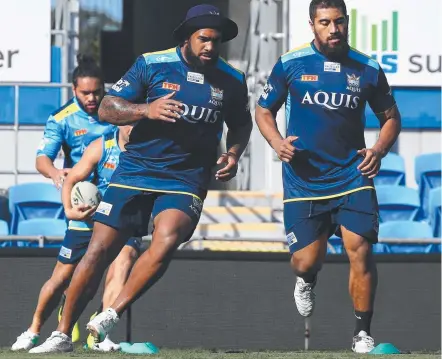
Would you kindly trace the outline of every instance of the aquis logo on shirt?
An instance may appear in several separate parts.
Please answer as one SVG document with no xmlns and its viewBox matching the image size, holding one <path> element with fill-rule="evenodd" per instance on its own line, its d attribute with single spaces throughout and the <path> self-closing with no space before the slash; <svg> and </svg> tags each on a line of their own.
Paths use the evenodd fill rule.
<svg viewBox="0 0 442 359">
<path fill-rule="evenodd" d="M 200 123 L 208 123 L 212 124 L 217 122 L 221 111 L 206 108 L 201 106 L 189 105 L 184 103 L 182 104 L 184 112 L 181 114 L 181 118 L 186 121 L 193 124 Z"/>
<path fill-rule="evenodd" d="M 307 91 L 303 97 L 301 103 L 305 105 L 318 105 L 323 107 L 329 110 L 337 110 L 341 108 L 357 109 L 359 105 L 360 101 L 360 97 L 349 94 L 345 94 L 332 92 L 330 93 L 323 91 L 318 91 L 314 93 Z"/>
</svg>

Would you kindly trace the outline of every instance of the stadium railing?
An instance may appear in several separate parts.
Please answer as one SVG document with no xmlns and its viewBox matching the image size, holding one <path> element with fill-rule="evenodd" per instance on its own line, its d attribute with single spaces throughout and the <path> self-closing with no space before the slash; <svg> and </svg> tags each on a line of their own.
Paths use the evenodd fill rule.
<svg viewBox="0 0 442 359">
<path fill-rule="evenodd" d="M 244 243 L 271 243 L 278 243 L 282 245 L 279 250 L 275 250 L 275 252 L 287 252 L 288 250 L 286 239 L 282 237 L 280 238 L 259 239 L 255 238 L 236 238 L 208 237 L 196 236 L 191 238 L 191 240 L 180 245 L 179 250 L 195 250 L 197 251 L 206 250 L 205 242 L 217 241 L 226 243 L 240 241 Z M 38 248 L 43 248 L 48 246 L 48 244 L 52 244 L 63 241 L 64 237 L 62 236 L 32 236 L 10 235 L 8 236 L 0 236 L 0 241 L 21 242 L 33 243 L 37 245 Z M 405 244 L 409 245 L 414 244 L 418 244 L 422 245 L 429 244 L 442 244 L 441 238 L 417 238 L 413 239 L 391 238 L 380 238 L 378 243 L 385 244 Z M 330 254 L 337 254 L 335 247 L 330 243 L 328 243 L 328 249 Z M 142 242 L 146 244 L 152 240 L 152 236 L 150 235 L 142 237 Z M 28 244 L 22 247 L 30 247 Z M 254 251 L 251 248 L 250 251 Z"/>
<path fill-rule="evenodd" d="M 29 175 L 38 174 L 37 170 L 19 170 L 19 130 L 24 128 L 29 131 L 41 131 L 49 115 L 64 104 L 72 95 L 71 89 L 72 83 L 44 83 L 22 82 L 0 82 L 0 98 L 2 102 L 3 108 L 0 112 L 0 131 L 13 131 L 14 135 L 14 146 L 13 150 L 15 162 L 13 167 L 9 170 L 0 170 L 0 175 L 14 175 L 14 183 L 18 184 L 18 175 Z M 30 89 L 40 90 L 59 89 L 60 93 L 55 96 L 52 94 L 41 95 L 37 99 L 33 99 L 33 93 L 37 94 L 37 91 L 30 93 L 20 90 L 32 90 Z M 13 91 L 13 96 L 10 96 L 1 90 L 10 87 Z M 105 84 L 105 89 L 109 89 L 112 84 Z M 42 99 L 47 100 L 45 103 L 38 103 Z M 21 101 L 21 97 L 24 97 L 26 101 Z M 28 103 L 31 98 L 33 103 Z"/>
</svg>

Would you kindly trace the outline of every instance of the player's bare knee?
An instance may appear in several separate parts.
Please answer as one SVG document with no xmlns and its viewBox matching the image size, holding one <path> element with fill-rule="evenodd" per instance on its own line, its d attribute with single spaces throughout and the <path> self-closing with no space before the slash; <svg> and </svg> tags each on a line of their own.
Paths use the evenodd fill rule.
<svg viewBox="0 0 442 359">
<path fill-rule="evenodd" d="M 303 277 L 309 275 L 314 275 L 319 272 L 322 267 L 322 263 L 314 260 L 314 258 L 310 258 L 301 256 L 297 256 L 295 252 L 291 258 L 291 266 L 294 272 L 298 276 Z"/>
<path fill-rule="evenodd" d="M 94 265 L 94 263 L 98 263 L 106 257 L 108 251 L 106 247 L 101 243 L 103 243 L 98 236 L 98 238 L 97 238 L 93 236 L 90 243 L 86 253 L 84 257 L 83 258 L 83 263 L 87 263 L 89 265 Z"/>
<path fill-rule="evenodd" d="M 81 264 L 83 267 L 94 268 L 103 260 L 103 256 L 105 255 L 105 251 L 101 248 L 98 246 L 91 247 L 91 245 L 82 259 Z"/>
<path fill-rule="evenodd" d="M 55 276 L 54 275 L 46 282 L 45 287 L 45 289 L 50 291 L 51 292 L 55 293 L 64 291 L 69 285 L 71 277 Z"/>
<path fill-rule="evenodd" d="M 51 289 L 55 291 L 62 290 L 66 289 L 68 286 L 72 277 L 74 269 L 71 265 L 61 265 L 59 261 L 53 273 L 47 283 L 47 285 L 51 287 Z"/>
<path fill-rule="evenodd" d="M 163 252 L 166 254 L 172 251 L 177 247 L 180 240 L 180 235 L 178 230 L 173 228 L 168 228 L 164 226 L 159 226 L 161 227 L 156 228 L 154 233 L 154 237 L 153 241 L 156 242 L 150 247 L 156 251 Z"/>
</svg>

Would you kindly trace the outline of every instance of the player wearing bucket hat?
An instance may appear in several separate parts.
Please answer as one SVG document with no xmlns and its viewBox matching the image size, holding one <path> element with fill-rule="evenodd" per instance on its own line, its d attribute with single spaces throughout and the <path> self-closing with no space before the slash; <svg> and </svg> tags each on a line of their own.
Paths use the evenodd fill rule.
<svg viewBox="0 0 442 359">
<path fill-rule="evenodd" d="M 235 38 L 238 34 L 238 27 L 236 23 L 230 19 L 222 15 L 217 7 L 210 5 L 203 4 L 192 7 L 188 11 L 185 20 L 173 31 L 174 39 L 181 43 L 184 40 L 197 30 L 206 28 L 215 29 L 221 32 L 221 41 L 226 42 Z"/>
<path fill-rule="evenodd" d="M 93 283 L 98 283 L 104 272 L 115 247 L 119 245 L 123 233 L 145 233 L 152 214 L 154 226 L 152 244 L 138 259 L 124 287 L 115 301 L 87 324 L 88 331 L 101 342 L 117 323 L 125 309 L 160 279 L 166 270 L 178 246 L 191 238 L 199 220 L 214 167 L 220 165 L 215 174 L 215 180 L 225 182 L 235 177 L 239 159 L 247 145 L 252 128 L 245 75 L 219 56 L 220 44 L 234 38 L 238 32 L 237 24 L 221 15 L 217 8 L 209 5 L 198 5 L 188 11 L 184 21 L 173 31 L 179 46 L 170 49 L 141 55 L 127 72 L 110 90 L 103 100 L 99 110 L 100 120 L 116 125 L 135 124 L 125 151 L 121 153 L 119 164 L 100 205 L 95 213 L 93 238 L 84 259 L 79 264 L 69 287 L 63 317 L 57 329 L 59 333 L 67 334 L 93 294 Z M 63 351 L 69 344 L 69 338 L 64 334 L 61 342 L 48 339 L 44 346 L 45 352 Z M 226 152 L 218 157 L 218 146 L 223 134 L 224 123 L 227 125 Z"/>
</svg>

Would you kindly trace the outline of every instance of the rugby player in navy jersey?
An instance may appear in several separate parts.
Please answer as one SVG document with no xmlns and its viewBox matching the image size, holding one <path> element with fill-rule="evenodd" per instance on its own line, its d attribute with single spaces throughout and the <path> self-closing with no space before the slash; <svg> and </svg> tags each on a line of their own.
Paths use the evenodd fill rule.
<svg viewBox="0 0 442 359">
<path fill-rule="evenodd" d="M 302 316 L 308 317 L 313 313 L 315 298 L 314 288 L 327 250 L 327 240 L 335 231 L 341 237 L 350 261 L 349 291 L 353 302 L 356 321 L 352 347 L 353 351 L 360 353 L 368 352 L 375 346 L 370 330 L 377 279 L 376 268 L 372 252 L 372 244 L 377 242 L 379 217 L 377 201 L 373 181 L 380 168 L 381 160 L 388 152 L 398 137 L 401 127 L 400 115 L 383 70 L 375 60 L 349 47 L 347 39 L 348 31 L 348 17 L 344 0 L 313 0 L 310 4 L 310 25 L 314 35 L 313 41 L 281 56 L 274 67 L 256 107 L 256 121 L 260 131 L 283 163 L 284 207 L 284 223 L 291 256 L 291 265 L 297 276 L 294 294 L 297 309 Z M 377 115 L 381 128 L 378 140 L 372 148 L 366 148 L 364 137 L 364 113 L 367 102 Z M 277 128 L 274 115 L 286 101 L 287 138 L 283 138 Z"/>
<path fill-rule="evenodd" d="M 233 21 L 221 15 L 215 6 L 199 5 L 189 9 L 185 20 L 174 30 L 174 36 L 179 44 L 176 48 L 140 56 L 129 70 L 112 88 L 102 101 L 99 111 L 100 120 L 117 125 L 135 124 L 125 151 L 120 156 L 120 161 L 102 201 L 96 210 L 92 240 L 85 255 L 77 267 L 67 293 L 67 299 L 56 339 L 45 345 L 47 352 L 57 352 L 69 347 L 68 333 L 96 289 L 105 269 L 122 247 L 129 234 L 145 235 L 151 213 L 154 218 L 154 227 L 152 243 L 136 262 L 126 284 L 113 304 L 88 323 L 87 328 L 100 342 L 118 321 L 124 310 L 147 290 L 164 274 L 174 252 L 180 244 L 191 238 L 200 216 L 213 168 L 217 164 L 222 166 L 215 174 L 216 180 L 227 181 L 236 175 L 238 161 L 249 140 L 252 124 L 248 102 L 248 92 L 244 74 L 231 66 L 219 56 L 219 45 L 236 37 L 239 29 Z M 217 150 L 223 129 L 223 122 L 227 125 L 227 152 L 217 158 Z"/>
</svg>

